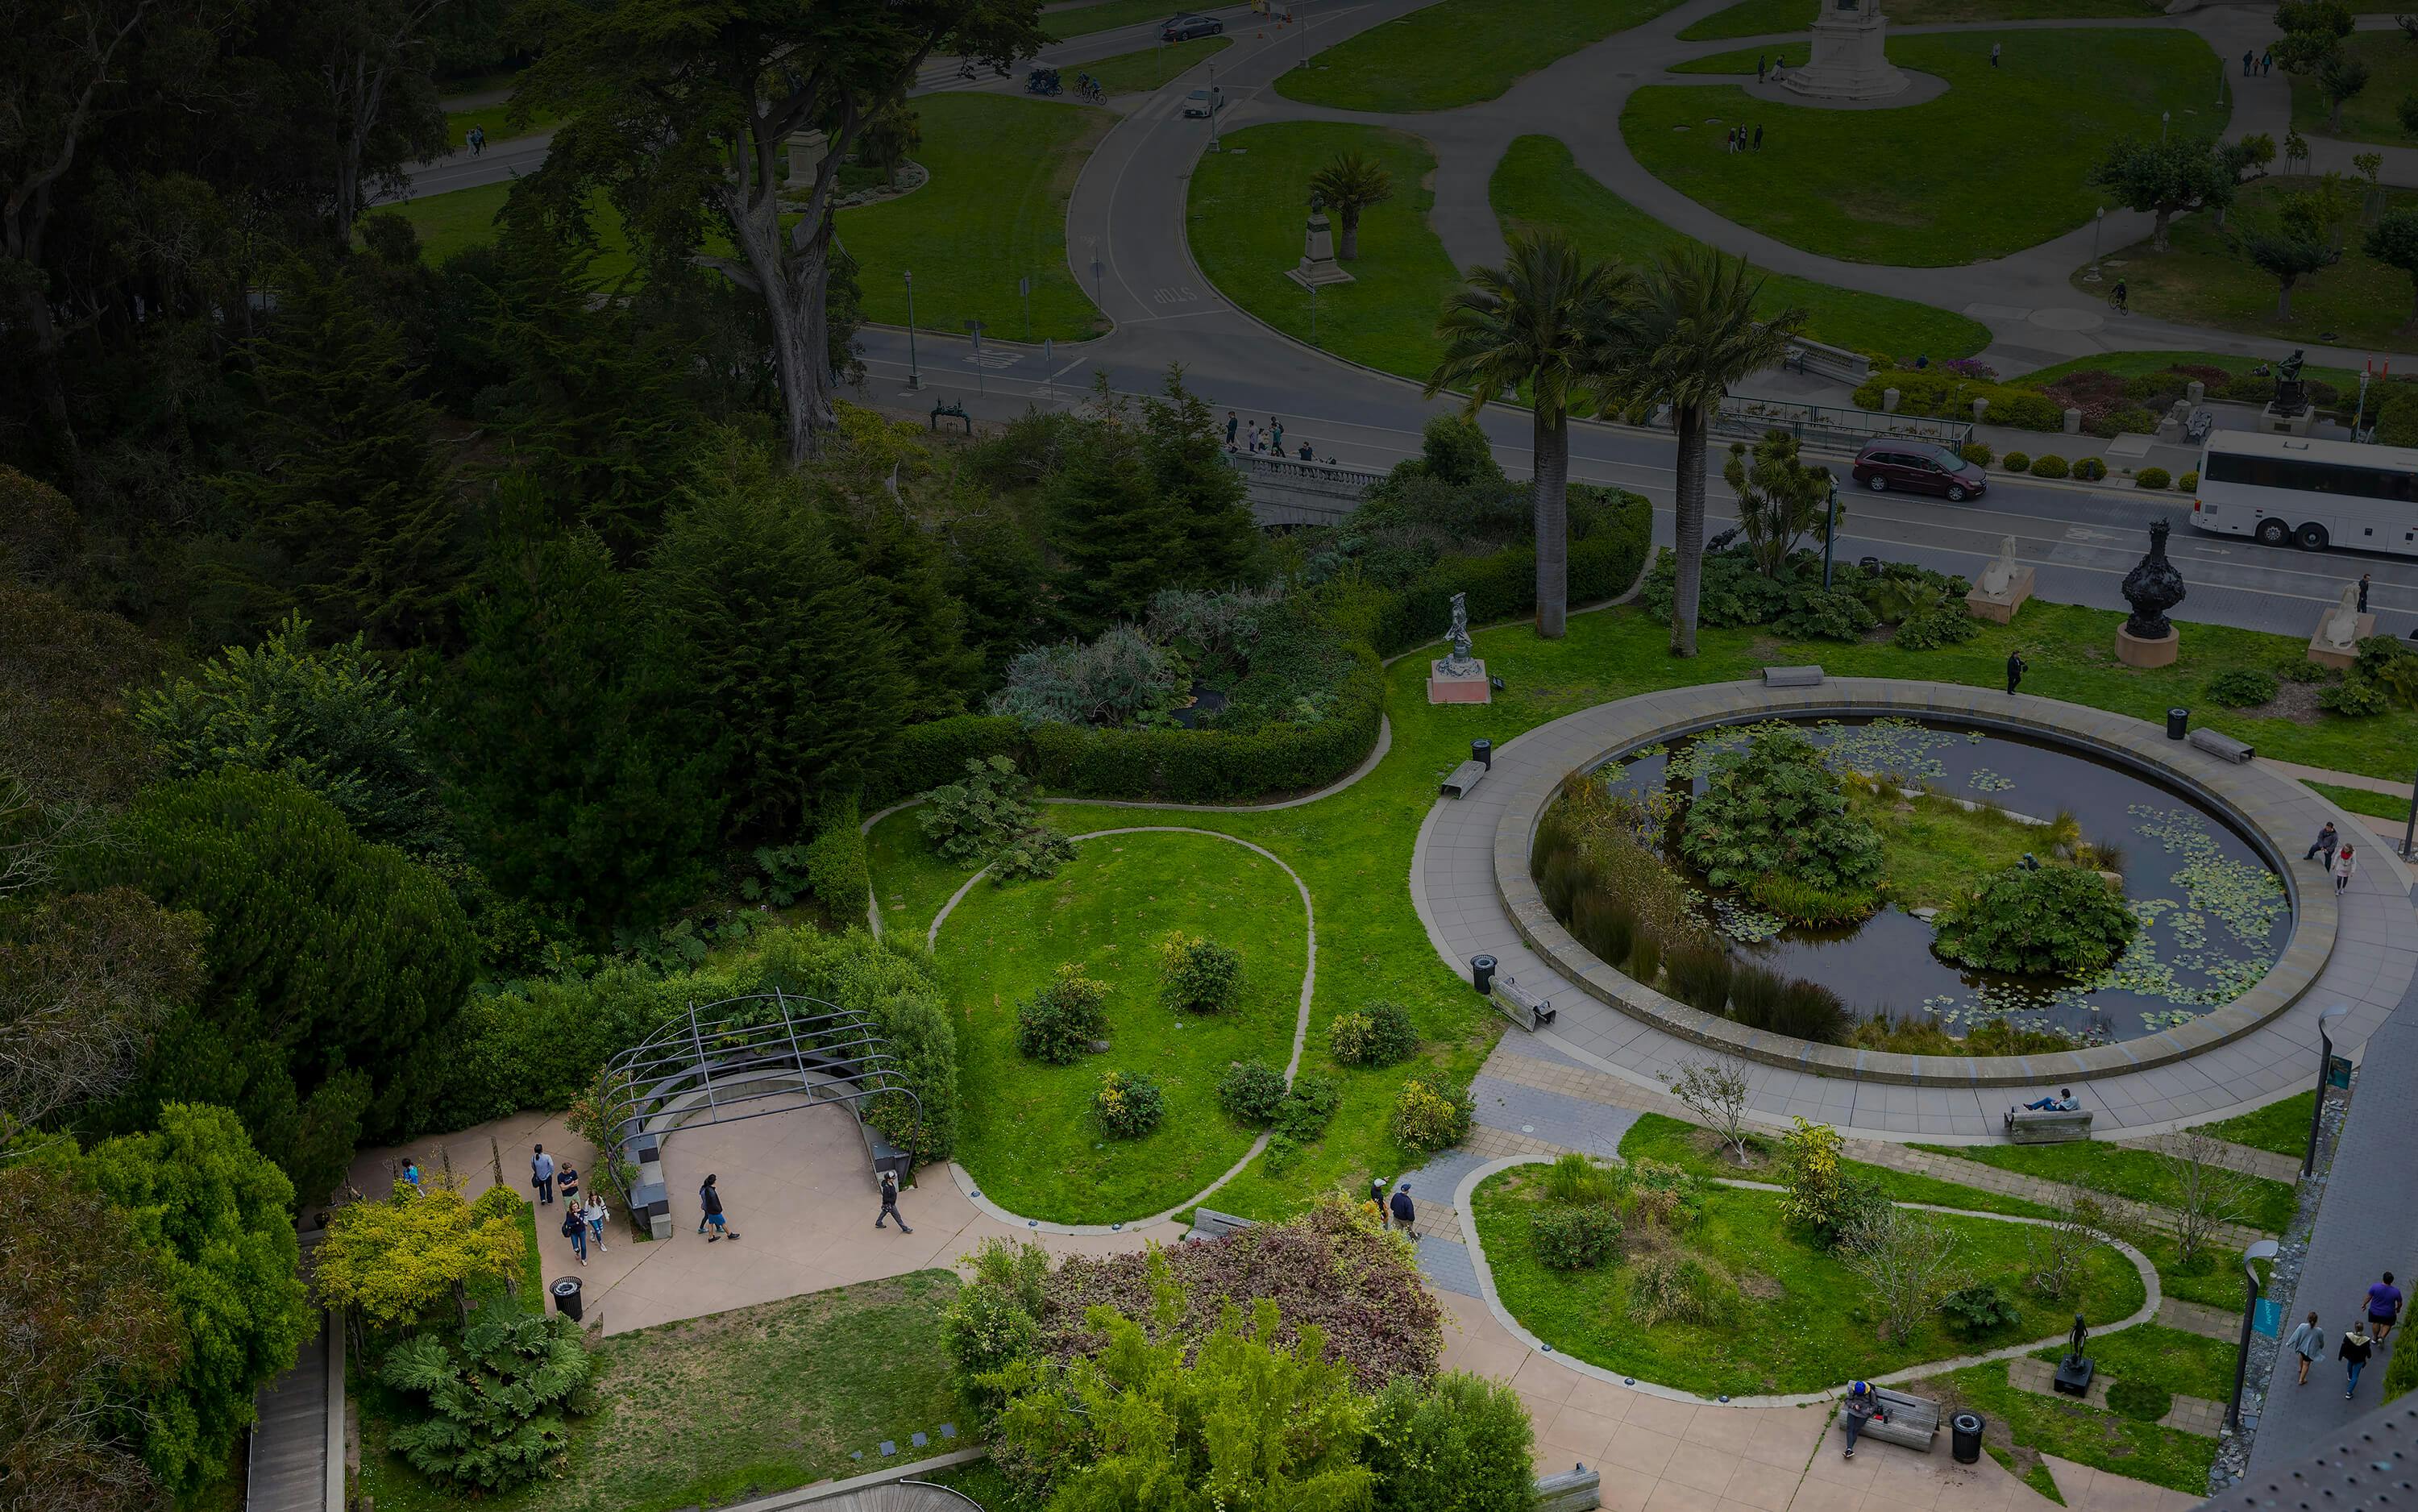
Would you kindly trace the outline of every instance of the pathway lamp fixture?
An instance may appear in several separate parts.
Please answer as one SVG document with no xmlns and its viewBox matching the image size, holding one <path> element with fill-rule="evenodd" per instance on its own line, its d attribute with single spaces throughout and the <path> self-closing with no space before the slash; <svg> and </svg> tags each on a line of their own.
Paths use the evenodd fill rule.
<svg viewBox="0 0 2418 1512">
<path fill-rule="evenodd" d="M 1826 592 L 1829 591 L 1831 585 L 1838 506 L 1838 490 L 1835 473 L 1829 473 L 1829 480 L 1827 505 L 1827 517 L 1824 539 L 1823 588 Z"/>
<path fill-rule="evenodd" d="M 2262 1239 L 2249 1245 L 2242 1255 L 2242 1268 L 2247 1285 L 2247 1294 L 2238 1346 L 2236 1375 L 2225 1422 L 2228 1429 L 2238 1433 L 2241 1428 L 2240 1406 L 2246 1372 L 2246 1360 L 2260 1288 L 2260 1281 L 2255 1267 L 2257 1260 L 2273 1259 L 2280 1247 L 2275 1240 Z"/>
<path fill-rule="evenodd" d="M 2320 1052 L 2312 1119 L 2301 1173 L 2304 1178 L 2312 1173 L 2320 1136 L 2326 1093 L 2333 1058 L 2331 1028 L 2348 1014 L 2348 1004 L 2337 1003 L 2322 1011 L 2317 1018 L 2320 1039 Z"/>
<path fill-rule="evenodd" d="M 920 374 L 917 363 L 915 335 L 915 319 L 911 270 L 901 270 L 905 282 L 910 319 L 910 346 L 911 371 L 909 378 L 909 389 L 913 390 L 920 389 Z"/>
</svg>

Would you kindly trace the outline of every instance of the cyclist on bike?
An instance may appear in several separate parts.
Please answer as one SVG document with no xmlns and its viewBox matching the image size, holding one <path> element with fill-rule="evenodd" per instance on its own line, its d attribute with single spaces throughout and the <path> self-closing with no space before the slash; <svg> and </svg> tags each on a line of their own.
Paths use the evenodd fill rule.
<svg viewBox="0 0 2418 1512">
<path fill-rule="evenodd" d="M 2128 288 L 2125 282 L 2120 279 L 2113 288 L 2109 300 L 2119 313 L 2128 313 Z"/>
</svg>

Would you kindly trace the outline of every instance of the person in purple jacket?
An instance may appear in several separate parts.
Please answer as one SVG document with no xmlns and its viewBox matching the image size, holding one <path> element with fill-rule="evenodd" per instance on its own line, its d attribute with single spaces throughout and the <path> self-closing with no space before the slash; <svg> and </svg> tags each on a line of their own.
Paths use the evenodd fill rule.
<svg viewBox="0 0 2418 1512">
<path fill-rule="evenodd" d="M 2380 1345 L 2383 1344 L 2397 1321 L 2397 1316 L 2403 1302 L 2403 1294 L 2394 1284 L 2394 1273 L 2385 1272 L 2380 1282 L 2367 1289 L 2365 1312 L 2374 1339 Z"/>
</svg>

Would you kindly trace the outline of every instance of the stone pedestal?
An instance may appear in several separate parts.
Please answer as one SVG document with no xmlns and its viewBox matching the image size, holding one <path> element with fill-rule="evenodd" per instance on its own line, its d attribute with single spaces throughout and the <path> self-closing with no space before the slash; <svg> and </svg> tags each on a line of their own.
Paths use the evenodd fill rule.
<svg viewBox="0 0 2418 1512">
<path fill-rule="evenodd" d="M 2259 422 L 2260 431 L 2303 437 L 2309 434 L 2315 416 L 2314 406 L 2303 405 L 2295 413 L 2284 414 L 2276 403 L 2272 401 L 2262 408 Z"/>
<path fill-rule="evenodd" d="M 1786 75 L 1783 87 L 1798 94 L 1820 99 L 1849 100 L 1877 99 L 1900 94 L 1909 86 L 1906 77 L 1888 62 L 1885 53 L 1886 18 L 1870 0 L 1840 0 L 1825 5 L 1813 23 L 1810 62 Z"/>
<path fill-rule="evenodd" d="M 2126 627 L 2120 625 L 2117 634 L 2117 652 L 2121 664 L 2141 668 L 2156 668 L 2170 665 L 2176 661 L 2179 648 L 2179 634 L 2171 631 L 2162 639 L 2145 639 L 2133 635 Z"/>
<path fill-rule="evenodd" d="M 1428 688 L 1431 704 L 1491 704 L 1491 685 L 1484 662 L 1475 659 L 1457 671 L 1449 665 L 1449 659 L 1440 658 L 1432 660 Z"/>
<path fill-rule="evenodd" d="M 1304 254 L 1297 267 L 1287 272 L 1287 276 L 1306 288 L 1354 282 L 1353 275 L 1339 267 L 1335 260 L 1330 219 L 1322 211 L 1313 211 L 1307 221 Z"/>
<path fill-rule="evenodd" d="M 829 148 L 827 134 L 820 130 L 794 133 L 788 140 L 788 168 L 787 187 L 793 189 L 811 189 Z"/>
<path fill-rule="evenodd" d="M 2371 613 L 2357 613 L 2355 636 L 2350 646 L 2337 646 L 2327 640 L 2326 634 L 2329 622 L 2334 618 L 2334 611 L 2330 610 L 2322 614 L 2319 624 L 2308 644 L 2307 658 L 2311 663 L 2334 669 L 2348 669 L 2356 660 L 2358 642 L 2375 634 L 2376 617 Z"/>
<path fill-rule="evenodd" d="M 2011 623 L 2016 612 L 2034 591 L 2035 571 L 2030 565 L 2020 565 L 2015 570 L 2004 588 L 1994 592 L 1986 591 L 1977 585 L 1966 597 L 1968 612 L 1977 618 L 2002 625 Z"/>
</svg>

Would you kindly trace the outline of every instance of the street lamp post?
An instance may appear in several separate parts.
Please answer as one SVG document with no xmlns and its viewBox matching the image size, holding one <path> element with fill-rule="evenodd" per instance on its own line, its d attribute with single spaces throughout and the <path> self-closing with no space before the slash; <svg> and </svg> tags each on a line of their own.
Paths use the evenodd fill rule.
<svg viewBox="0 0 2418 1512">
<path fill-rule="evenodd" d="M 2254 1264 L 2258 1260 L 2273 1260 L 2280 1247 L 2275 1240 L 2259 1240 L 2249 1245 L 2242 1255 L 2242 1267 L 2248 1290 L 2238 1345 L 2236 1377 L 2227 1413 L 2227 1427 L 2237 1433 L 2240 1429 L 2240 1402 L 2245 1379 L 2247 1355 L 2260 1285 Z"/>
<path fill-rule="evenodd" d="M 1831 587 L 1838 501 L 1838 493 L 1835 472 L 1829 475 L 1824 550 L 1823 586 L 1826 593 Z"/>
<path fill-rule="evenodd" d="M 1031 332 L 1030 308 L 1031 281 L 1029 276 L 1019 276 L 1018 290 L 1023 305 L 1024 337 L 1029 344 Z"/>
<path fill-rule="evenodd" d="M 2168 124 L 2171 113 L 2167 111 L 2162 111 L 2161 115 L 2162 130 L 2161 136 L 2162 144 L 2166 140 Z"/>
<path fill-rule="evenodd" d="M 910 390 L 920 389 L 920 374 L 916 358 L 915 321 L 911 270 L 903 270 L 910 315 L 910 344 L 911 370 L 909 381 Z"/>
<path fill-rule="evenodd" d="M 2094 234 L 2092 264 L 2096 267 L 2100 260 L 2102 237 L 2105 208 L 2104 205 L 2096 208 L 2093 221 Z"/>
<path fill-rule="evenodd" d="M 2324 1010 L 2317 1016 L 2320 1037 L 2320 1055 L 2312 1119 L 2301 1174 L 2305 1177 L 2312 1173 L 2319 1138 L 2332 1055 L 2331 1026 L 2348 1014 L 2348 1005 L 2338 1003 Z"/>
</svg>

